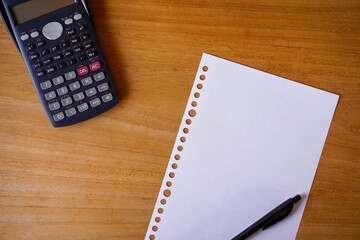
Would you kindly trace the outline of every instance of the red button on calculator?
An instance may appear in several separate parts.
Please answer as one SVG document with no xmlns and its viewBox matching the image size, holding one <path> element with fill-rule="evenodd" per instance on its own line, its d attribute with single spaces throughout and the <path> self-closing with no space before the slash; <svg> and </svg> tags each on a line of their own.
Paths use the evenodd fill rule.
<svg viewBox="0 0 360 240">
<path fill-rule="evenodd" d="M 78 75 L 81 75 L 79 76 L 87 74 L 89 71 L 87 67 L 86 66 L 78 69 L 77 68 Z"/>
<path fill-rule="evenodd" d="M 91 71 L 95 71 L 101 68 L 101 66 L 100 62 L 96 62 L 89 65 L 89 66 L 91 70 Z"/>
</svg>

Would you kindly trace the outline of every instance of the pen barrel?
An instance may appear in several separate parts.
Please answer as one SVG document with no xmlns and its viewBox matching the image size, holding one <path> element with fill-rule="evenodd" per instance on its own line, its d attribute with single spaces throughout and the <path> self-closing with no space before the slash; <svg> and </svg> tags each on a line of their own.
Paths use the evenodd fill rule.
<svg viewBox="0 0 360 240">
<path fill-rule="evenodd" d="M 300 200 L 302 198 L 298 195 L 293 198 L 291 198 L 282 203 L 250 226 L 233 238 L 230 240 L 244 240 L 259 230 L 263 228 L 263 230 L 278 222 L 284 218 L 289 215 L 293 208 L 294 204 Z"/>
</svg>

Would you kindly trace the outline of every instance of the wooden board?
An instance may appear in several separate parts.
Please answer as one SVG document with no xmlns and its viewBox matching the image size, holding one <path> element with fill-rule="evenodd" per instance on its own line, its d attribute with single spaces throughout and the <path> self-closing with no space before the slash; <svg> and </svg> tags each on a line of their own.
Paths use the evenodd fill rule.
<svg viewBox="0 0 360 240">
<path fill-rule="evenodd" d="M 0 22 L 0 71 L 1 77 L 0 100 L 0 240 L 30 239 L 43 240 L 74 239 L 139 240 L 144 238 L 150 218 L 202 53 L 206 52 L 283 77 L 341 95 L 297 237 L 302 240 L 360 239 L 360 46 L 360 0 L 307 1 L 289 0 L 280 1 L 268 0 L 211 0 L 204 1 L 186 0 L 182 1 L 164 0 L 106 0 L 102 1 L 88 0 L 97 32 L 117 85 L 122 100 L 115 108 L 94 119 L 73 126 L 55 129 L 48 122 L 23 61 L 6 30 L 4 24 Z"/>
</svg>

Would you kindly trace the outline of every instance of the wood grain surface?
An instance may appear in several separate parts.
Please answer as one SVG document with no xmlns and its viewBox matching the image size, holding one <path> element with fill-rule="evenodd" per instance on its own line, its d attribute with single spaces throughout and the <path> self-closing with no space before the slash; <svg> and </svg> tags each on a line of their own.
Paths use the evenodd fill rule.
<svg viewBox="0 0 360 240">
<path fill-rule="evenodd" d="M 360 240 L 360 7 L 360 0 L 209 0 L 205 1 L 187 0 L 178 1 L 170 0 L 106 0 L 100 1 L 88 0 L 96 29 L 122 99 L 116 107 L 98 117 L 74 126 L 56 129 L 51 126 L 41 105 L 21 56 L 15 47 L 2 22 L 0 28 L 0 240 L 31 239 L 41 240 L 76 239 L 137 240 L 144 239 L 145 234 L 201 56 L 205 52 L 302 83 L 341 95 L 324 149 L 297 237 L 302 240 Z"/>
</svg>

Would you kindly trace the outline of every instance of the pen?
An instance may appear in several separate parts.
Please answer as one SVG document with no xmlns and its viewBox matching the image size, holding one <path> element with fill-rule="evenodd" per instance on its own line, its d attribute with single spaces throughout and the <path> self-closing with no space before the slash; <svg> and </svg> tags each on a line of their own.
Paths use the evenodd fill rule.
<svg viewBox="0 0 360 240">
<path fill-rule="evenodd" d="M 262 230 L 264 230 L 275 224 L 288 216 L 291 212 L 293 208 L 294 204 L 301 200 L 301 196 L 300 195 L 296 195 L 295 197 L 289 199 L 282 203 L 264 216 L 260 219 L 233 238 L 231 239 L 234 240 L 244 240 L 262 228 Z"/>
</svg>

